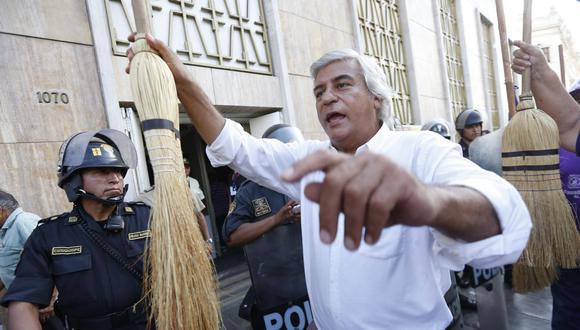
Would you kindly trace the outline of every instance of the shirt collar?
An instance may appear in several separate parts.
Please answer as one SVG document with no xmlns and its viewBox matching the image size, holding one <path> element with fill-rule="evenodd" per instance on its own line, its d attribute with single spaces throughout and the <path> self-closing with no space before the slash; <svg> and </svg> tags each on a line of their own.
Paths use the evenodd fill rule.
<svg viewBox="0 0 580 330">
<path fill-rule="evenodd" d="M 379 130 L 377 132 L 373 137 L 364 144 L 358 147 L 354 155 L 359 155 L 359 154 L 368 150 L 379 150 L 383 143 L 384 145 L 386 135 L 390 133 L 390 130 L 387 125 L 385 125 L 383 121 L 381 121 Z M 336 149 L 329 140 L 329 150 L 333 150 L 336 151 Z"/>
<path fill-rule="evenodd" d="M 11 213 L 2 227 L 2 230 L 6 230 L 10 228 L 15 221 L 16 217 L 25 211 L 21 208 L 20 207 L 16 209 Z"/>
</svg>

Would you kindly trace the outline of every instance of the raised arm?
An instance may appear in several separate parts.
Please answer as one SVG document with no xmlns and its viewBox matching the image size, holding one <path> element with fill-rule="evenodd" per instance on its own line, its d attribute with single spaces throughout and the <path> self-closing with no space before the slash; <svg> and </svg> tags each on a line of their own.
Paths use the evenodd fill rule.
<svg viewBox="0 0 580 330">
<path fill-rule="evenodd" d="M 580 106 L 568 93 L 560 81 L 559 77 L 549 66 L 541 50 L 537 47 L 521 41 L 515 41 L 514 44 L 520 48 L 515 51 L 512 65 L 512 69 L 516 72 L 521 74 L 527 68 L 531 68 L 532 91 L 538 107 L 547 113 L 556 121 L 560 135 L 560 142 L 561 146 L 571 151 L 576 151 L 576 143 L 580 130 Z"/>
</svg>

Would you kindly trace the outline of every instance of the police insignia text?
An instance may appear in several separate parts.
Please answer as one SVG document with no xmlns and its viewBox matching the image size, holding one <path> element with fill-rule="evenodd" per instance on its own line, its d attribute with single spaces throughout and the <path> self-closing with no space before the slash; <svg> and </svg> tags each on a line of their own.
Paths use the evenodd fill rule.
<svg viewBox="0 0 580 330">
<path fill-rule="evenodd" d="M 53 247 L 52 250 L 52 254 L 53 256 L 62 255 L 68 255 L 81 254 L 82 252 L 82 246 L 72 246 L 68 247 Z"/>
<path fill-rule="evenodd" d="M 130 233 L 128 235 L 128 239 L 131 240 L 137 240 L 146 238 L 151 237 L 151 231 L 149 230 L 144 230 L 146 231 L 142 231 Z"/>
</svg>

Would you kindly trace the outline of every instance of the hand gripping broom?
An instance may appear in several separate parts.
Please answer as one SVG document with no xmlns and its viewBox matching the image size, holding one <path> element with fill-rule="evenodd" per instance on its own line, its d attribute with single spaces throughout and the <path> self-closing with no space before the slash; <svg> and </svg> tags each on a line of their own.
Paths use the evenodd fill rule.
<svg viewBox="0 0 580 330">
<path fill-rule="evenodd" d="M 149 17 L 149 5 L 147 0 L 133 0 L 132 4 L 138 33 L 133 48 L 135 55 L 131 63 L 130 80 L 133 96 L 143 127 L 146 144 L 154 172 L 155 186 L 155 202 L 150 220 L 151 236 L 148 248 L 145 254 L 146 275 L 144 281 L 144 295 L 150 309 L 148 319 L 156 324 L 157 329 L 163 330 L 186 329 L 218 329 L 221 321 L 220 317 L 215 272 L 207 253 L 206 246 L 196 221 L 192 199 L 184 175 L 182 155 L 177 127 L 178 123 L 178 101 L 175 83 L 172 74 L 166 64 L 148 45 L 144 36 L 151 31 Z"/>
<path fill-rule="evenodd" d="M 557 124 L 546 113 L 536 108 L 531 92 L 531 77 L 530 69 L 526 69 L 522 78 L 522 92 L 516 113 L 509 122 L 503 134 L 502 149 L 502 166 L 503 176 L 518 189 L 530 212 L 533 226 L 528 245 L 513 268 L 513 286 L 515 291 L 522 292 L 537 290 L 550 285 L 557 277 L 557 267 L 571 268 L 576 266 L 576 258 L 580 250 L 580 236 L 575 227 L 575 221 L 570 207 L 562 191 L 559 172 L 559 137 Z M 524 0 L 524 17 L 523 40 L 530 44 L 531 36 L 531 0 Z"/>
</svg>

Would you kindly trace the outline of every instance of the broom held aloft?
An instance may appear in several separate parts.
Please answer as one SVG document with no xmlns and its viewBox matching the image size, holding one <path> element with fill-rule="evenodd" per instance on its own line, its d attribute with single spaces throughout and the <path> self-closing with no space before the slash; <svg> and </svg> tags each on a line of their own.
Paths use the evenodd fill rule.
<svg viewBox="0 0 580 330">
<path fill-rule="evenodd" d="M 576 149 L 576 143 L 580 129 L 580 106 L 568 93 L 558 77 L 557 73 L 550 68 L 541 50 L 537 47 L 522 41 L 514 41 L 514 45 L 520 48 L 513 52 L 512 69 L 517 73 L 522 74 L 526 68 L 530 70 L 531 89 L 534 95 L 538 107 L 548 114 L 556 121 L 559 131 L 560 141 L 560 145 L 568 150 L 579 152 Z"/>
<path fill-rule="evenodd" d="M 201 137 L 207 144 L 211 144 L 217 137 L 225 125 L 225 119 L 213 105 L 207 95 L 197 83 L 193 79 L 191 74 L 175 53 L 170 50 L 163 42 L 158 40 L 147 34 L 145 38 L 153 50 L 157 51 L 172 71 L 176 86 L 179 99 L 184 107 Z M 125 71 L 129 73 L 129 66 L 134 54 L 133 50 L 130 48 L 127 52 L 129 63 Z M 129 42 L 134 42 L 136 38 L 135 33 L 128 37 Z"/>
</svg>

